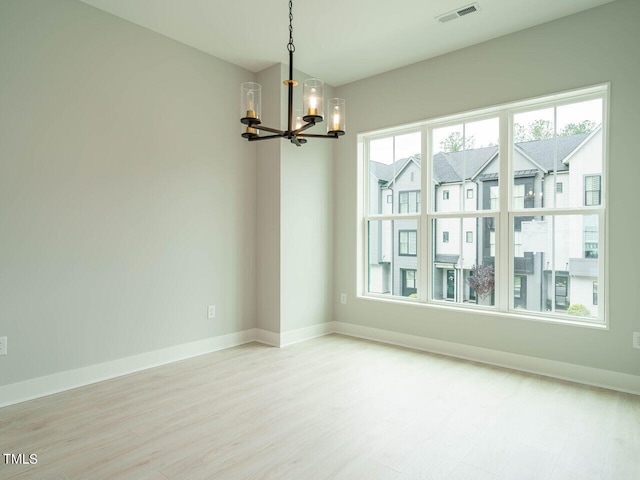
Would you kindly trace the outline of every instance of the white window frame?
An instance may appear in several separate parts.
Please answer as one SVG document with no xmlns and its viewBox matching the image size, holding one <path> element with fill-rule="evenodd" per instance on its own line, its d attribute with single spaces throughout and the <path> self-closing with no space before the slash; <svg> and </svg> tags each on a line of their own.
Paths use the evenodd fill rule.
<svg viewBox="0 0 640 480">
<path fill-rule="evenodd" d="M 358 135 L 358 209 L 361 228 L 358 235 L 358 296 L 362 298 L 402 303 L 410 302 L 424 308 L 441 308 L 470 311 L 485 315 L 608 329 L 608 226 L 607 203 L 608 167 L 609 83 L 594 86 L 453 115 Z M 512 143 L 514 115 L 522 111 L 575 103 L 596 98 L 603 100 L 602 143 L 602 167 L 600 191 L 600 205 L 565 208 L 528 208 L 516 209 L 513 203 L 513 161 L 509 150 Z M 540 216 L 585 215 L 594 214 L 598 216 L 599 233 L 598 316 L 596 320 L 568 318 L 564 314 L 515 310 L 513 297 L 514 285 L 514 219 L 518 216 Z M 484 210 L 449 212 L 434 212 L 433 184 L 428 159 L 432 158 L 431 133 L 434 128 L 492 118 L 499 117 L 499 149 L 500 161 L 498 210 Z M 439 218 L 480 218 L 495 217 L 495 272 L 496 276 L 495 305 L 491 307 L 438 301 L 431 299 L 433 259 L 431 254 L 433 233 L 433 221 Z M 368 210 L 368 154 L 369 142 L 375 139 L 411 133 L 418 131 L 422 133 L 421 208 L 419 213 L 386 215 L 370 214 Z M 367 293 L 368 275 L 367 229 L 369 221 L 398 220 L 415 220 L 418 238 L 417 253 L 418 269 L 416 277 L 418 298 L 413 299 L 385 294 Z"/>
</svg>

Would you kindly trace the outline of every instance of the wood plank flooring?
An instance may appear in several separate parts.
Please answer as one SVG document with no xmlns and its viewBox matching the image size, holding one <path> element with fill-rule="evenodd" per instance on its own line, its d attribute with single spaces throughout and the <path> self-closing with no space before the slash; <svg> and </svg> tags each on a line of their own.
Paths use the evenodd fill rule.
<svg viewBox="0 0 640 480">
<path fill-rule="evenodd" d="M 0 456 L 0 479 L 95 480 L 251 479 L 482 480 L 640 480 L 640 397 L 598 389 L 338 335 L 330 335 L 280 349 L 252 343 L 0 409 L 0 453 L 37 454 L 36 465 L 7 465 Z"/>
</svg>

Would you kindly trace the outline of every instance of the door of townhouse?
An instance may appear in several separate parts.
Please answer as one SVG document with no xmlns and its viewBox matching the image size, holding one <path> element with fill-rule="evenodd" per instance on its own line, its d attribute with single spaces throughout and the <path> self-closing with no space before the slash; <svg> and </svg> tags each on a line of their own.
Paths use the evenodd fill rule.
<svg viewBox="0 0 640 480">
<path fill-rule="evenodd" d="M 402 296 L 407 296 L 417 293 L 416 274 L 417 271 L 414 269 L 401 269 L 401 280 Z"/>
<path fill-rule="evenodd" d="M 555 288 L 555 301 L 556 309 L 561 310 L 566 310 L 569 304 L 568 291 L 568 276 L 564 275 L 556 275 Z"/>
<path fill-rule="evenodd" d="M 446 273 L 446 282 L 447 286 L 446 291 L 446 298 L 450 300 L 455 300 L 455 270 L 449 269 Z"/>
<path fill-rule="evenodd" d="M 523 275 L 516 275 L 514 278 L 514 308 L 520 307 L 526 310 L 527 304 L 527 276 Z"/>
</svg>

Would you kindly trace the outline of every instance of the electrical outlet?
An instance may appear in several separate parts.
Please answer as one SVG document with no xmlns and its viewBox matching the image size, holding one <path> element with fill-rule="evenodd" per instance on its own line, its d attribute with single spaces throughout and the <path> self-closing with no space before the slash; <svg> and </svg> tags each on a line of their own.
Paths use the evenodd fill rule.
<svg viewBox="0 0 640 480">
<path fill-rule="evenodd" d="M 633 348 L 638 349 L 640 349 L 640 332 L 633 332 Z"/>
<path fill-rule="evenodd" d="M 207 318 L 210 319 L 214 319 L 216 315 L 216 307 L 213 305 L 209 305 L 207 311 Z"/>
<path fill-rule="evenodd" d="M 347 294 L 345 293 L 341 293 L 340 298 L 341 305 L 342 304 L 347 304 Z"/>
<path fill-rule="evenodd" d="M 7 355 L 7 338 L 5 335 L 4 337 L 0 337 L 0 355 Z"/>
</svg>

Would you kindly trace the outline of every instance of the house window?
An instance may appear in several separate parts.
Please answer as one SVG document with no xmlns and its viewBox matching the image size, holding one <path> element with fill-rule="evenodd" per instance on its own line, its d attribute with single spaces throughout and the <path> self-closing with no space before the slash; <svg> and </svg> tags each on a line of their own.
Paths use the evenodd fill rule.
<svg viewBox="0 0 640 480">
<path fill-rule="evenodd" d="M 392 194 L 388 194 L 386 197 L 386 200 L 387 204 L 392 204 L 393 202 L 393 196 Z"/>
<path fill-rule="evenodd" d="M 522 285 L 522 277 L 520 276 L 515 276 L 514 279 L 514 298 L 516 299 L 520 299 L 521 297 L 522 289 L 521 291 Z"/>
<path fill-rule="evenodd" d="M 597 206 L 601 204 L 601 175 L 587 175 L 584 180 L 585 190 L 585 198 L 584 202 L 585 206 Z"/>
<path fill-rule="evenodd" d="M 404 191 L 399 193 L 399 213 L 416 213 L 420 211 L 420 202 L 421 202 L 419 189 L 414 191 Z"/>
<path fill-rule="evenodd" d="M 414 182 L 415 178 L 415 172 L 411 172 L 410 175 L 410 181 L 413 182 Z"/>
<path fill-rule="evenodd" d="M 513 208 L 516 209 L 521 209 L 525 208 L 524 204 L 525 196 L 525 186 L 523 183 L 518 185 L 514 185 Z"/>
<path fill-rule="evenodd" d="M 606 308 L 592 309 L 592 316 L 576 318 L 568 308 L 571 300 L 588 305 L 590 296 L 602 306 L 608 298 L 600 275 L 607 270 L 603 263 L 607 249 L 606 208 L 603 187 L 606 183 L 606 151 L 608 85 L 604 85 L 439 118 L 358 136 L 363 167 L 358 169 L 362 228 L 364 242 L 358 242 L 359 258 L 358 280 L 362 295 L 404 296 L 415 284 L 417 304 L 460 304 L 469 309 L 480 309 L 489 314 L 571 323 L 605 323 Z M 392 213 L 380 207 L 381 191 L 397 190 Z M 397 191 L 398 187 L 410 185 L 413 170 L 416 190 Z M 571 185 L 583 186 L 584 195 L 575 191 Z M 417 244 L 421 245 L 422 262 L 418 262 Z M 406 157 L 406 151 L 420 153 L 411 158 Z M 400 143 L 416 140 L 409 148 Z M 423 194 L 426 205 L 419 205 Z M 429 169 L 422 176 L 419 169 Z"/>
<path fill-rule="evenodd" d="M 399 255 L 404 256 L 417 256 L 417 230 L 399 230 Z"/>
<path fill-rule="evenodd" d="M 499 207 L 499 187 L 497 186 L 491 186 L 490 189 L 490 209 L 493 210 L 497 210 Z"/>
<path fill-rule="evenodd" d="M 591 226 L 586 226 L 584 232 L 584 258 L 598 258 L 598 228 Z"/>
</svg>

